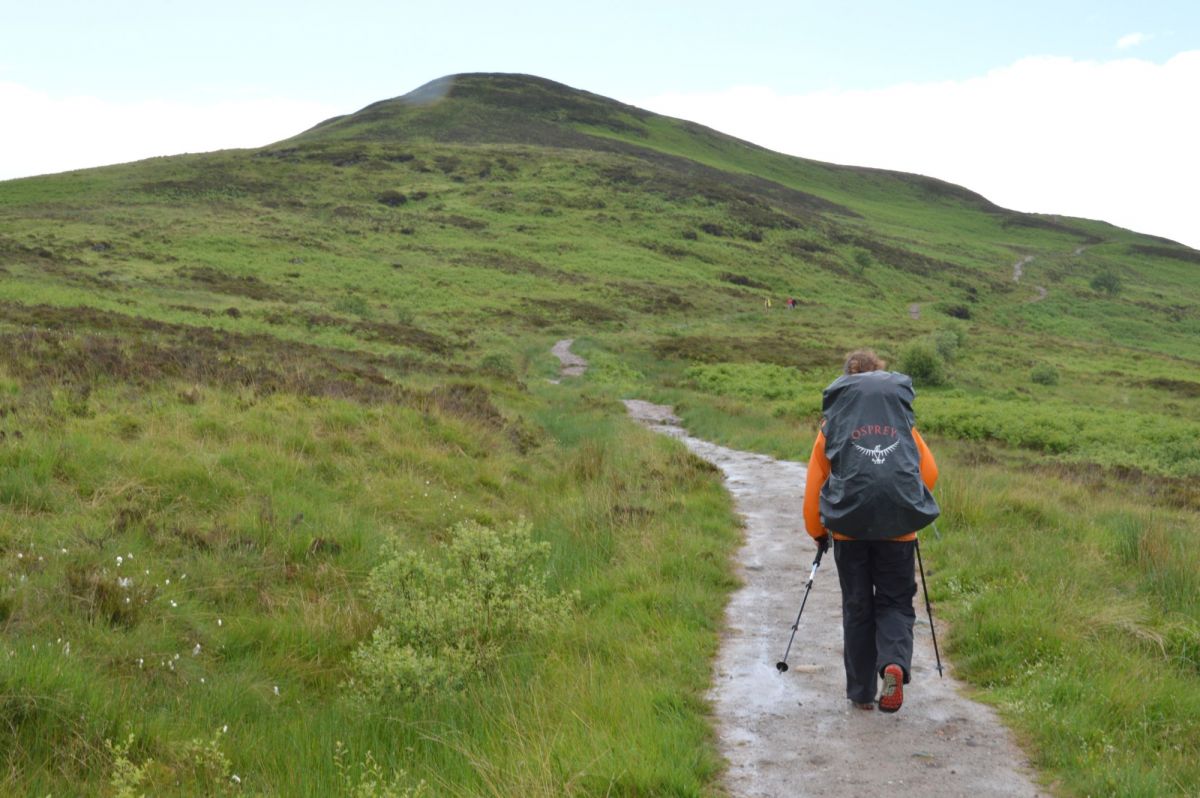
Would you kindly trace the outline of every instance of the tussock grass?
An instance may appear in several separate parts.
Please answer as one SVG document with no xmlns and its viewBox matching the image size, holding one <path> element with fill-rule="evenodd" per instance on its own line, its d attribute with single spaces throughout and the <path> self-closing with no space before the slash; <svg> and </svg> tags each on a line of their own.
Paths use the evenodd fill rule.
<svg viewBox="0 0 1200 798">
<path fill-rule="evenodd" d="M 715 474 L 675 445 L 625 422 L 619 397 L 672 402 L 695 435 L 802 461 L 811 447 L 820 394 L 848 350 L 869 344 L 894 363 L 913 342 L 931 342 L 944 364 L 945 387 L 920 391 L 917 418 L 945 459 L 943 542 L 931 546 L 932 586 L 955 619 L 952 646 L 964 673 L 1026 730 L 1040 764 L 1070 792 L 1100 794 L 1195 793 L 1196 604 L 1197 433 L 1200 296 L 1190 253 L 1098 222 L 1006 212 L 967 190 L 928 178 L 793 159 L 545 81 L 480 75 L 445 84 L 441 103 L 384 102 L 265 149 L 184 156 L 0 183 L 0 721 L 0 791 L 13 794 L 114 794 L 117 775 L 150 794 L 196 794 L 203 773 L 232 772 L 246 795 L 362 794 L 370 778 L 399 795 L 422 781 L 442 794 L 711 795 L 719 772 L 703 701 L 737 532 Z M 580 594 L 571 622 L 542 640 L 507 639 L 499 663 L 460 691 L 360 710 L 345 700 L 353 653 L 380 623 L 362 592 L 388 541 L 427 554 L 461 521 L 501 527 L 524 518 L 548 549 L 547 588 Z M 585 379 L 550 387 L 552 341 L 571 336 L 594 367 Z M 1115 294 L 1091 287 L 1098 274 L 1118 277 Z M 1030 255 L 1021 284 L 1012 282 L 1012 263 Z M 1101 701 L 1077 700 L 1092 677 Z M 1088 670 L 1098 656 L 1113 664 L 1101 677 Z"/>
</svg>

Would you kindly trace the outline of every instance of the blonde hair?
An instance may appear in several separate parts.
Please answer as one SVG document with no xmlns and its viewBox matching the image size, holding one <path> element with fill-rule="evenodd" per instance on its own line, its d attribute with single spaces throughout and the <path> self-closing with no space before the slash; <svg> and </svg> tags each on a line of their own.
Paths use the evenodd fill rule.
<svg viewBox="0 0 1200 798">
<path fill-rule="evenodd" d="M 860 349 L 849 353 L 846 357 L 844 368 L 844 374 L 849 375 L 885 369 L 887 364 L 871 349 Z"/>
</svg>

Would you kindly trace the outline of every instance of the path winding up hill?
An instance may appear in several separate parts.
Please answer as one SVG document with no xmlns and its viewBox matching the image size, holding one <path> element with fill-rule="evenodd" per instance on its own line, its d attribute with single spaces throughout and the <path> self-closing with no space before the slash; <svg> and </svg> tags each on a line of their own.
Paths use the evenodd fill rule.
<svg viewBox="0 0 1200 798">
<path fill-rule="evenodd" d="M 726 779 L 729 791 L 735 796 L 818 796 L 915 795 L 943 798 L 954 796 L 1040 796 L 1020 752 L 991 710 L 962 696 L 962 685 L 952 678 L 938 679 L 927 623 L 918 621 L 913 676 L 902 711 L 894 715 L 853 709 L 845 698 L 841 660 L 840 593 L 834 558 L 826 556 L 818 573 L 791 654 L 792 669 L 781 675 L 773 666 L 785 647 L 814 551 L 812 543 L 799 528 L 804 465 L 726 448 L 688 436 L 668 407 L 632 400 L 625 402 L 631 416 L 657 431 L 680 439 L 692 452 L 719 467 L 746 525 L 745 542 L 736 559 L 744 586 L 733 595 L 726 611 L 726 629 L 711 693 L 722 751 L 730 764 Z"/>
</svg>

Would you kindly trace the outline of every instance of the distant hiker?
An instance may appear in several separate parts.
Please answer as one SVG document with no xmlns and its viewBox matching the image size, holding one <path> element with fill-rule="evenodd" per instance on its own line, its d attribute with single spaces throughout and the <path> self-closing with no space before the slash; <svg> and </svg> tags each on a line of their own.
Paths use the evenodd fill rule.
<svg viewBox="0 0 1200 798">
<path fill-rule="evenodd" d="M 764 309 L 768 311 L 772 308 L 772 302 L 770 296 L 767 296 L 764 301 Z"/>
<path fill-rule="evenodd" d="M 934 521 L 940 512 L 930 491 L 939 475 L 933 455 L 913 425 L 913 389 L 909 376 L 884 370 L 886 365 L 872 350 L 858 350 L 847 355 L 843 374 L 824 390 L 822 424 L 809 461 L 804 502 L 806 531 L 824 551 L 832 539 L 843 599 L 844 662 L 849 700 L 859 709 L 873 709 L 879 678 L 884 680 L 877 704 L 883 712 L 896 712 L 903 702 L 903 685 L 909 683 L 913 644 L 916 532 Z"/>
<path fill-rule="evenodd" d="M 796 303 L 795 299 L 789 296 L 786 301 L 786 307 L 789 309 L 794 309 Z"/>
</svg>

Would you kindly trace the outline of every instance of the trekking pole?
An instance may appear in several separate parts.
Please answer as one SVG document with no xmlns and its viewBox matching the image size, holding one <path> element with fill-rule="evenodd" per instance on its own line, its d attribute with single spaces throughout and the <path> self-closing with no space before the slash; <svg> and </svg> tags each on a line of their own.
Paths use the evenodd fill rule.
<svg viewBox="0 0 1200 798">
<path fill-rule="evenodd" d="M 806 588 L 802 602 L 795 622 L 791 628 L 791 636 L 782 660 L 776 664 L 777 670 L 781 673 L 788 671 L 787 659 L 793 642 L 795 637 L 802 614 L 825 548 L 818 548 L 817 554 L 812 564 L 812 569 L 806 584 Z"/>
<path fill-rule="evenodd" d="M 943 672 L 943 667 L 940 660 L 940 655 L 936 635 L 927 588 L 927 583 L 920 551 L 919 539 L 915 539 L 917 557 L 922 580 L 922 585 L 933 642 L 935 650 L 935 655 L 939 677 L 942 678 Z"/>
</svg>

